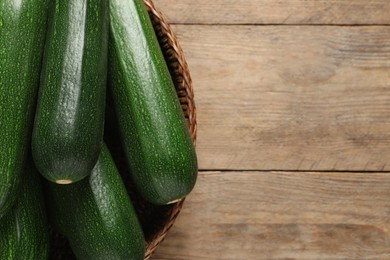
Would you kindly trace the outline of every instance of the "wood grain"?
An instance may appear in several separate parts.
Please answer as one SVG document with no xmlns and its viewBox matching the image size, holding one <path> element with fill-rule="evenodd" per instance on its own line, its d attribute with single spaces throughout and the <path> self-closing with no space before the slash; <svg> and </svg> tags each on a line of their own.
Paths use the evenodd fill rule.
<svg viewBox="0 0 390 260">
<path fill-rule="evenodd" d="M 390 171 L 390 26 L 337 27 L 333 26 L 224 26 L 177 25 L 173 27 L 185 51 L 193 78 L 198 115 L 198 140 L 197 147 L 200 169 L 209 170 L 231 169 L 242 170 L 361 171 Z"/>
<path fill-rule="evenodd" d="M 193 77 L 198 117 L 198 138 L 197 149 L 201 173 L 195 190 L 187 199 L 183 210 L 173 228 L 152 259 L 156 260 L 301 259 L 390 259 L 390 172 L 390 139 L 390 25 L 390 0 L 292 0 L 286 1 L 264 0 L 179 0 L 153 0 L 174 26 L 187 57 Z"/>
<path fill-rule="evenodd" d="M 207 0 L 155 0 L 154 2 L 167 17 L 169 21 L 173 23 L 190 24 L 352 24 L 390 24 L 390 1 L 386 0 L 287 0 L 283 1 L 267 0 L 215 0 L 211 1 Z"/>
<path fill-rule="evenodd" d="M 260 172 L 206 172 L 201 174 L 194 192 L 187 198 L 184 208 L 175 225 L 152 259 L 163 260 L 230 259 L 234 260 L 241 259 L 390 259 L 390 173 L 368 173 Z"/>
</svg>

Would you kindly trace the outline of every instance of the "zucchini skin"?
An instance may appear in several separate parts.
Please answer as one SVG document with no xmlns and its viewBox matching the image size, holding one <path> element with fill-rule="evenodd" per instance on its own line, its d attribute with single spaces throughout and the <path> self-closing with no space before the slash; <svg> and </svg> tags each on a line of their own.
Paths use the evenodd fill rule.
<svg viewBox="0 0 390 260">
<path fill-rule="evenodd" d="M 44 56 L 42 74 L 32 139 L 32 152 L 35 163 L 42 176 L 51 181 L 66 184 L 79 181 L 89 175 L 97 160 L 101 147 L 103 135 L 107 71 L 108 11 L 108 0 L 53 0 L 50 7 L 51 12 Z"/>
<path fill-rule="evenodd" d="M 162 205 L 182 198 L 190 192 L 195 184 L 197 176 L 197 158 L 174 87 L 173 83 L 148 14 L 142 0 L 110 0 L 110 7 L 109 72 L 109 83 L 124 149 L 133 180 L 140 194 L 151 203 Z"/>
<path fill-rule="evenodd" d="M 47 221 L 40 177 L 31 159 L 25 168 L 18 198 L 14 206 L 0 221 L 0 259 L 14 260 L 29 259 L 35 259 L 39 260 L 48 259 L 49 253 L 49 238 L 47 225 Z"/>
<path fill-rule="evenodd" d="M 48 0 L 22 0 L 18 1 L 6 0 L 0 0 L 0 218 L 8 212 L 14 203 L 19 186 L 22 170 L 30 145 L 30 138 L 37 93 L 39 84 L 39 79 L 46 27 Z"/>
<path fill-rule="evenodd" d="M 77 259 L 100 259 L 104 260 L 109 259 L 144 259 L 144 236 L 136 214 L 117 169 L 109 152 L 104 144 L 98 160 L 90 176 L 79 182 L 68 185 L 60 185 L 46 181 L 46 196 L 49 209 L 50 217 L 58 231 L 67 237 L 71 247 Z"/>
</svg>

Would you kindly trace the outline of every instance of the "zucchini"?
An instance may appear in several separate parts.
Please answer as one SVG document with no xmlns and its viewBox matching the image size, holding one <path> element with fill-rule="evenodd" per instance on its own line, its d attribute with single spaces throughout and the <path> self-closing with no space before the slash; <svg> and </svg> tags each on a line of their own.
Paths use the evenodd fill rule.
<svg viewBox="0 0 390 260">
<path fill-rule="evenodd" d="M 107 71 L 108 11 L 108 0 L 72 0 L 64 1 L 56 0 L 51 2 L 49 24 L 41 78 L 41 82 L 32 139 L 32 151 L 35 164 L 42 175 L 48 180 L 62 184 L 67 184 L 78 181 L 84 178 L 90 173 L 96 162 L 100 152 L 103 135 Z"/>
<path fill-rule="evenodd" d="M 13 208 L 0 220 L 0 259 L 10 260 L 33 259 L 40 259 L 38 260 L 48 259 L 49 249 L 49 239 L 46 215 L 43 197 L 40 177 L 31 160 L 24 169 L 22 176 L 21 189 L 18 197 Z"/>
<path fill-rule="evenodd" d="M 144 255 L 144 238 L 143 233 L 135 212 L 118 171 L 106 146 L 104 144 L 98 160 L 98 161 L 89 177 L 79 182 L 68 185 L 60 185 L 46 181 L 46 192 L 50 218 L 59 232 L 66 236 L 75 255 L 79 259 L 143 259 Z"/>
<path fill-rule="evenodd" d="M 46 28 L 47 8 L 48 0 L 26 0 L 14 1 L 0 0 L 0 113 L 1 117 L 0 122 L 0 218 L 13 206 L 19 186 L 20 177 L 27 152 L 30 146 L 30 134 L 35 106 L 35 101 L 39 83 L 40 66 L 42 55 Z"/>
<path fill-rule="evenodd" d="M 181 107 L 178 100 L 170 74 L 146 9 L 142 0 L 110 0 L 110 7 L 109 72 L 109 83 L 115 109 L 124 149 L 133 180 L 140 194 L 147 200 L 155 204 L 166 204 L 182 198 L 191 191 L 195 183 L 197 175 L 197 159 Z"/>
</svg>

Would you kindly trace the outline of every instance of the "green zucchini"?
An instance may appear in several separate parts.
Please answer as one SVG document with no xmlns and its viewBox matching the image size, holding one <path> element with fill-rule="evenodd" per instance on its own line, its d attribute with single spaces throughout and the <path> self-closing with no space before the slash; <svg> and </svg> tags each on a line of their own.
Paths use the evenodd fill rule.
<svg viewBox="0 0 390 260">
<path fill-rule="evenodd" d="M 98 160 L 90 176 L 79 182 L 68 185 L 60 185 L 46 181 L 46 188 L 50 218 L 59 232 L 66 236 L 75 255 L 79 259 L 143 259 L 144 255 L 144 239 L 141 227 L 118 171 L 106 146 L 104 144 Z"/>
<path fill-rule="evenodd" d="M 141 195 L 147 200 L 156 204 L 166 204 L 182 198 L 191 191 L 195 183 L 197 175 L 197 161 L 195 152 L 183 114 L 174 87 L 172 80 L 146 9 L 142 0 L 110 0 L 110 7 L 109 72 L 109 83 L 112 94 L 124 149 L 134 182 Z"/>
<path fill-rule="evenodd" d="M 31 130 L 36 96 L 39 84 L 40 65 L 42 56 L 46 26 L 48 0 L 22 0 L 18 1 L 0 0 L 0 116 L 0 217 L 4 215 L 13 205 L 16 197 L 16 193 L 19 188 L 20 177 L 27 152 L 29 148 Z"/>
<path fill-rule="evenodd" d="M 40 177 L 31 160 L 29 161 L 22 174 L 21 190 L 13 208 L 0 220 L 0 259 L 8 260 L 35 259 L 39 260 L 48 259 L 49 243 L 49 238 L 47 226 L 47 222 Z"/>
<path fill-rule="evenodd" d="M 90 173 L 96 162 L 100 151 L 103 135 L 107 69 L 108 13 L 108 0 L 70 0 L 66 1 L 56 0 L 51 2 L 49 22 L 37 108 L 32 139 L 32 150 L 35 163 L 41 174 L 48 180 L 62 184 L 67 184 L 78 181 L 84 178 Z"/>
</svg>

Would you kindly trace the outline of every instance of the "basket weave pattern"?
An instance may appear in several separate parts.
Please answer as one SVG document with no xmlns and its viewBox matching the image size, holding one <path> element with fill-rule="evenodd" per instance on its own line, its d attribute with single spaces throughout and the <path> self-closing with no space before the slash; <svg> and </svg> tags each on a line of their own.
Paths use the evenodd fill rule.
<svg viewBox="0 0 390 260">
<path fill-rule="evenodd" d="M 151 0 L 143 0 L 147 8 L 157 36 L 158 38 L 173 79 L 179 99 L 186 117 L 192 139 L 195 144 L 196 138 L 196 110 L 194 100 L 194 95 L 192 86 L 192 82 L 186 60 L 182 49 L 174 33 L 162 14 L 157 10 Z"/>
</svg>

